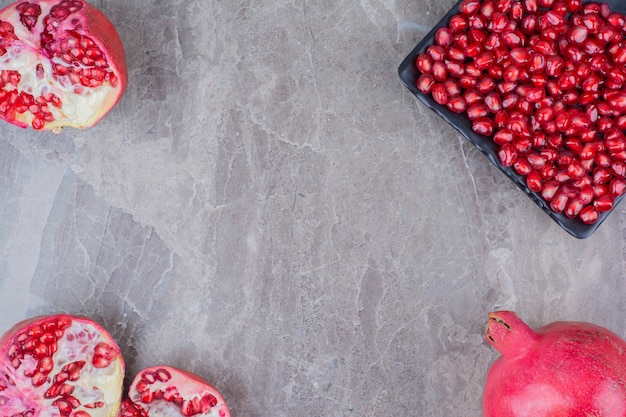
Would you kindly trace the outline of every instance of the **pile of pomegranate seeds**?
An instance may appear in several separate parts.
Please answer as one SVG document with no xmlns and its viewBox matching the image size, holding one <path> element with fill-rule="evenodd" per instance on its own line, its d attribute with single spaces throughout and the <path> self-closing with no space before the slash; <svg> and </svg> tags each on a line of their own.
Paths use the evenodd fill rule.
<svg viewBox="0 0 626 417">
<path fill-rule="evenodd" d="M 626 17 L 604 4 L 579 0 L 463 0 L 459 5 L 459 13 L 450 18 L 447 25 L 436 30 L 433 44 L 416 57 L 416 66 L 420 73 L 416 86 L 423 93 L 430 94 L 435 102 L 455 113 L 465 114 L 472 123 L 474 133 L 490 137 L 498 147 L 498 157 L 503 166 L 510 167 L 525 180 L 529 190 L 542 197 L 553 211 L 589 224 L 597 222 L 602 212 L 611 211 L 618 197 L 626 193 L 626 59 Z"/>
</svg>

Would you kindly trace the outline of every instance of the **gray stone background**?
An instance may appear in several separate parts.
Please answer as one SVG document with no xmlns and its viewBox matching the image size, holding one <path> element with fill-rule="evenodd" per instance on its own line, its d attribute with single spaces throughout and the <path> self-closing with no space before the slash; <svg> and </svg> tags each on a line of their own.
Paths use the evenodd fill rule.
<svg viewBox="0 0 626 417">
<path fill-rule="evenodd" d="M 624 303 L 626 206 L 618 207 L 592 237 L 581 241 L 568 235 L 451 127 L 414 99 L 396 77 L 399 63 L 453 4 L 454 0 L 279 1 L 275 2 L 188 0 L 93 1 L 116 25 L 126 47 L 130 80 L 124 99 L 96 127 L 82 131 L 68 129 L 57 135 L 23 130 L 0 124 L 0 332 L 27 316 L 60 312 L 89 315 L 104 325 L 121 344 L 130 376 L 145 366 L 166 363 L 199 373 L 222 391 L 234 416 L 480 416 L 480 398 L 488 364 L 498 356 L 482 337 L 487 311 L 500 308 L 514 309 L 534 327 L 555 320 L 590 320 L 625 336 Z"/>
</svg>

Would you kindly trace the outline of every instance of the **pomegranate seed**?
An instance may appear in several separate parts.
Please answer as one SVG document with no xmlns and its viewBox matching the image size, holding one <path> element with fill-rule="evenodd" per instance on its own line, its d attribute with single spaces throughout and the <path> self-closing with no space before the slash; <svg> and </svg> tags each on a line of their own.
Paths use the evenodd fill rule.
<svg viewBox="0 0 626 417">
<path fill-rule="evenodd" d="M 494 127 L 492 120 L 487 117 L 479 117 L 473 121 L 472 130 L 476 133 L 486 136 L 492 136 Z"/>
<path fill-rule="evenodd" d="M 467 109 L 467 115 L 470 120 L 476 120 L 488 116 L 489 112 L 488 108 L 482 103 L 477 103 L 470 105 Z"/>
<path fill-rule="evenodd" d="M 626 191 L 626 182 L 624 179 L 620 178 L 614 178 L 610 181 L 609 185 L 609 189 L 610 193 L 614 196 L 619 196 L 623 195 Z"/>
<path fill-rule="evenodd" d="M 569 218 L 573 218 L 577 217 L 583 208 L 584 206 L 582 202 L 577 198 L 569 200 L 564 210 L 564 214 Z"/>
<path fill-rule="evenodd" d="M 498 145 L 502 145 L 506 143 L 512 143 L 514 137 L 513 133 L 509 130 L 505 128 L 501 128 L 496 131 L 493 137 L 493 141 Z"/>
<path fill-rule="evenodd" d="M 422 53 L 417 56 L 416 61 L 416 66 L 418 70 L 422 73 L 431 73 L 433 64 L 434 63 L 433 58 L 425 53 Z"/>
<path fill-rule="evenodd" d="M 541 176 L 538 172 L 533 170 L 526 177 L 526 184 L 529 189 L 533 192 L 540 192 L 542 189 L 543 181 Z"/>
<path fill-rule="evenodd" d="M 432 96 L 434 100 L 437 104 L 444 105 L 447 103 L 448 99 L 448 95 L 446 89 L 444 85 L 439 83 L 436 83 L 436 84 L 432 86 L 431 91 Z"/>
<path fill-rule="evenodd" d="M 552 180 L 545 182 L 541 191 L 541 194 L 544 199 L 549 202 L 552 201 L 558 190 L 559 190 L 560 184 L 559 182 Z"/>
<path fill-rule="evenodd" d="M 477 13 L 480 8 L 480 1 L 478 0 L 464 0 L 460 3 L 459 7 L 459 11 L 467 16 L 472 16 Z"/>
<path fill-rule="evenodd" d="M 603 184 L 609 182 L 610 180 L 613 176 L 610 169 L 605 167 L 599 167 L 593 170 L 593 180 L 594 184 Z"/>
<path fill-rule="evenodd" d="M 447 105 L 448 109 L 454 112 L 455 113 L 462 113 L 467 109 L 467 105 L 466 101 L 462 96 L 458 95 L 454 95 L 449 98 Z"/>
<path fill-rule="evenodd" d="M 604 195 L 600 197 L 599 197 L 594 200 L 593 205 L 598 211 L 603 212 L 607 212 L 611 210 L 612 210 L 614 203 L 614 197 L 613 197 L 609 195 Z"/>
<path fill-rule="evenodd" d="M 499 149 L 498 154 L 501 164 L 506 167 L 513 165 L 517 158 L 517 151 L 512 144 L 503 144 Z"/>
<path fill-rule="evenodd" d="M 495 64 L 495 59 L 494 55 L 490 52 L 486 51 L 479 55 L 474 61 L 474 63 L 479 70 L 485 70 L 491 66 Z"/>
<path fill-rule="evenodd" d="M 436 32 L 434 36 L 434 38 L 435 44 L 444 48 L 449 46 L 450 45 L 451 45 L 453 39 L 451 30 L 446 27 L 440 27 Z"/>
<path fill-rule="evenodd" d="M 416 87 L 422 92 L 426 94 L 430 93 L 432 89 L 436 82 L 434 78 L 429 74 L 423 74 L 418 78 Z"/>
<path fill-rule="evenodd" d="M 617 92 L 610 96 L 608 100 L 608 104 L 613 111 L 621 113 L 626 111 L 626 92 Z"/>
<path fill-rule="evenodd" d="M 514 169 L 518 174 L 522 176 L 527 176 L 531 171 L 532 173 L 532 167 L 528 161 L 524 158 L 522 157 L 518 157 L 512 165 Z"/>
<path fill-rule="evenodd" d="M 585 207 L 580 211 L 579 218 L 586 224 L 591 224 L 595 223 L 599 220 L 600 216 L 599 212 L 598 211 L 594 206 L 589 205 Z"/>
<path fill-rule="evenodd" d="M 464 30 L 468 28 L 469 26 L 469 22 L 465 16 L 458 14 L 451 17 L 448 24 L 449 28 L 452 33 L 456 33 Z"/>
<path fill-rule="evenodd" d="M 435 45 L 430 45 L 426 50 L 426 54 L 434 61 L 442 61 L 445 57 L 445 50 L 441 46 Z"/>
<path fill-rule="evenodd" d="M 561 193 L 557 193 L 557 194 L 553 196 L 552 200 L 550 202 L 550 208 L 556 213 L 562 213 L 566 206 L 568 199 L 568 198 L 565 194 Z"/>
<path fill-rule="evenodd" d="M 483 100 L 483 95 L 476 91 L 477 90 L 469 89 L 471 90 L 467 90 L 463 93 L 463 97 L 465 98 L 467 104 L 470 105 L 474 104 L 479 103 Z"/>
</svg>

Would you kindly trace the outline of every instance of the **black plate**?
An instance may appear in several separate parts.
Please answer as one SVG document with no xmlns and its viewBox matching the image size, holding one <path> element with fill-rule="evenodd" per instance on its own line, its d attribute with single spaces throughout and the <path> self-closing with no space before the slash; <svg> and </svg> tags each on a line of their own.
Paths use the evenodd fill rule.
<svg viewBox="0 0 626 417">
<path fill-rule="evenodd" d="M 471 128 L 471 121 L 463 114 L 457 114 L 436 103 L 431 96 L 423 93 L 416 88 L 416 82 L 420 74 L 415 65 L 416 57 L 434 43 L 434 34 L 441 27 L 447 25 L 450 17 L 458 13 L 459 1 L 425 37 L 417 45 L 408 55 L 399 66 L 398 73 L 403 84 L 422 102 L 449 123 L 486 155 L 489 160 L 503 172 L 558 224 L 566 231 L 576 238 L 584 239 L 592 235 L 600 225 L 612 211 L 601 213 L 600 219 L 595 224 L 586 224 L 577 218 L 571 219 L 563 214 L 553 212 L 546 201 L 538 194 L 533 192 L 526 186 L 525 179 L 511 168 L 502 166 L 497 155 L 498 148 L 491 138 L 474 133 Z M 602 0 L 606 3 L 615 11 L 626 14 L 626 2 L 622 0 Z M 621 196 L 615 200 L 614 209 L 624 196 Z M 582 1 L 586 3 L 590 1 Z"/>
</svg>

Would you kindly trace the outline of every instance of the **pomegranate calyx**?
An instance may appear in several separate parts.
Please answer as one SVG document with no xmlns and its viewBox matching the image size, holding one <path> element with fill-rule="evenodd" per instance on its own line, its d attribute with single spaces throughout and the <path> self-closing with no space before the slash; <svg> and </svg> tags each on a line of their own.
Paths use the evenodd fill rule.
<svg viewBox="0 0 626 417">
<path fill-rule="evenodd" d="M 521 355 L 538 340 L 538 335 L 512 311 L 495 311 L 488 314 L 488 321 L 485 333 L 485 337 L 486 341 L 505 357 L 516 357 Z"/>
</svg>

